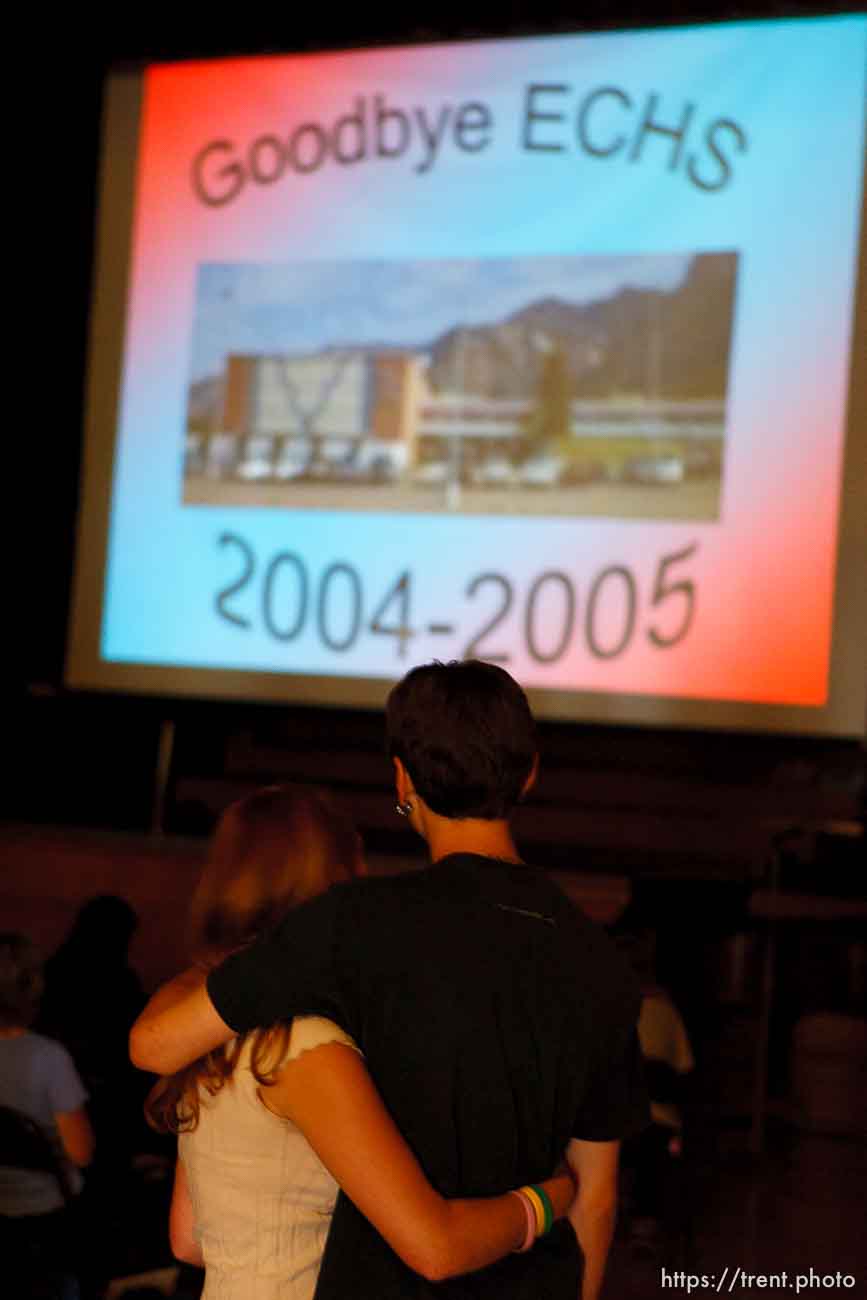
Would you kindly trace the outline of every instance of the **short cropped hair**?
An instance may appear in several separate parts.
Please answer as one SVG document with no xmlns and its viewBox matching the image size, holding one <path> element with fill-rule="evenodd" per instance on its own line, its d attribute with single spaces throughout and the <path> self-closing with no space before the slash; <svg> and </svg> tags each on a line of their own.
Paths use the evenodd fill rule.
<svg viewBox="0 0 867 1300">
<path fill-rule="evenodd" d="M 385 708 L 389 754 L 402 760 L 419 795 L 433 812 L 451 819 L 506 819 L 519 801 L 535 760 L 537 749 L 535 724 L 524 691 L 506 671 L 492 664 L 471 660 L 442 663 L 438 661 L 412 669 L 391 691 Z"/>
<path fill-rule="evenodd" d="M 43 977 L 41 960 L 35 945 L 23 935 L 13 932 L 1 932 L 0 937 L 0 1028 L 26 1028 L 31 1024 L 37 1013 L 43 990 Z"/>
</svg>

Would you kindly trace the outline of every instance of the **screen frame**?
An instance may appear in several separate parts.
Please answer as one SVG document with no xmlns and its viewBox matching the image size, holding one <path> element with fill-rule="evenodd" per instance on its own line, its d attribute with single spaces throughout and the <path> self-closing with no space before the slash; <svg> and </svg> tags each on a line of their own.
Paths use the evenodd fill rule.
<svg viewBox="0 0 867 1300">
<path fill-rule="evenodd" d="M 105 88 L 83 444 L 75 559 L 64 678 L 69 689 L 158 696 L 371 709 L 382 707 L 395 678 L 323 676 L 105 661 L 99 647 L 108 546 L 116 432 L 123 374 L 124 336 L 135 212 L 136 168 L 145 65 L 110 72 Z M 860 739 L 867 731 L 867 375 L 867 175 L 862 175 L 859 241 L 853 300 L 852 342 L 838 528 L 827 703 L 818 708 L 654 695 L 531 689 L 526 692 L 537 717 L 550 721 L 781 733 Z"/>
</svg>

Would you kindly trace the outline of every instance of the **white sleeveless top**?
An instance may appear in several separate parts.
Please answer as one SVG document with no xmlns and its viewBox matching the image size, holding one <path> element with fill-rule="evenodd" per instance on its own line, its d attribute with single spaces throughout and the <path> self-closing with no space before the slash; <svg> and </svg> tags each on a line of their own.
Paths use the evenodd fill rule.
<svg viewBox="0 0 867 1300">
<path fill-rule="evenodd" d="M 203 1249 L 206 1277 L 202 1300 L 311 1300 L 339 1188 L 295 1125 L 269 1111 L 258 1097 L 258 1085 L 249 1068 L 250 1043 L 244 1045 L 233 1075 L 214 1097 L 200 1087 L 200 1114 L 197 1129 L 179 1135 L 178 1150 L 186 1172 L 192 1200 L 196 1235 Z M 352 1038 L 330 1020 L 313 1016 L 294 1019 L 286 1061 L 295 1059 L 305 1051 L 332 1041 L 358 1049 Z"/>
</svg>

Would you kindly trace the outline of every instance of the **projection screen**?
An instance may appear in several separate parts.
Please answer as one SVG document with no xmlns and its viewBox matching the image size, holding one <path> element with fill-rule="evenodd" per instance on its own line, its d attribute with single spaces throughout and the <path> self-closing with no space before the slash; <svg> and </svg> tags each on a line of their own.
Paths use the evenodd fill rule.
<svg viewBox="0 0 867 1300">
<path fill-rule="evenodd" d="M 160 64 L 113 75 L 107 86 L 78 548 L 67 667 L 70 687 L 376 707 L 413 662 L 475 656 L 503 664 L 523 683 L 541 717 L 863 735 L 867 702 L 867 324 L 863 192 L 867 18 L 839 17 Z"/>
</svg>

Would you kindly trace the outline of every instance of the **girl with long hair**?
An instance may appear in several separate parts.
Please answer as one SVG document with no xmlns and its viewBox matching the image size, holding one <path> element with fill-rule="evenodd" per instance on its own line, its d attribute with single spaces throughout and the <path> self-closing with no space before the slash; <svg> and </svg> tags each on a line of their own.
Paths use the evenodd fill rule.
<svg viewBox="0 0 867 1300">
<path fill-rule="evenodd" d="M 383 1105 L 352 1039 L 324 1014 L 328 1007 L 310 1006 L 311 1014 L 244 1034 L 155 1085 L 145 1111 L 153 1127 L 178 1134 L 178 1159 L 170 1219 L 171 1244 L 177 1257 L 206 1267 L 205 1300 L 308 1300 L 313 1294 L 339 1184 L 407 1265 L 433 1280 L 485 1267 L 512 1250 L 529 1248 L 550 1217 L 564 1215 L 575 1190 L 565 1169 L 546 1182 L 499 1197 L 448 1201 L 434 1191 Z M 359 837 L 325 791 L 275 785 L 233 804 L 221 818 L 191 908 L 192 943 L 198 965 L 208 968 L 273 929 L 293 906 L 365 872 Z"/>
</svg>

